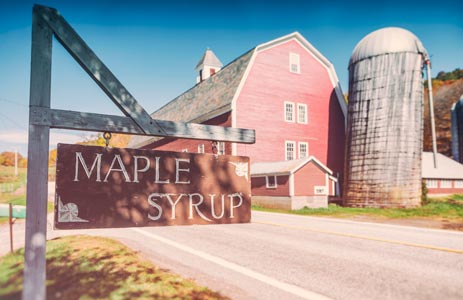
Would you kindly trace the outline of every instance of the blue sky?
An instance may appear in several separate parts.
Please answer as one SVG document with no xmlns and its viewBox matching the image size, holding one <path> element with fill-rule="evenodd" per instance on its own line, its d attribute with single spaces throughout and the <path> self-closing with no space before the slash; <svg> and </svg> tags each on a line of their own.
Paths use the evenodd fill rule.
<svg viewBox="0 0 463 300">
<path fill-rule="evenodd" d="M 0 8 L 0 152 L 18 148 L 22 154 L 26 154 L 29 90 L 31 21 L 32 4 L 37 3 L 56 8 L 142 105 L 150 113 L 194 85 L 196 76 L 194 68 L 207 47 L 211 48 L 222 62 L 226 64 L 257 45 L 293 32 L 298 31 L 334 65 L 344 93 L 348 90 L 348 61 L 354 47 L 365 35 L 380 28 L 392 26 L 401 27 L 411 31 L 421 40 L 431 57 L 434 77 L 441 70 L 448 71 L 463 67 L 463 1 L 446 0 L 429 2 L 423 1 L 386 1 L 382 3 L 359 1 L 275 1 L 168 1 L 41 1 L 1 0 Z M 52 107 L 56 108 L 121 115 L 117 109 L 55 40 L 53 50 L 52 87 Z M 83 133 L 53 130 L 52 145 L 58 142 L 72 142 L 82 138 Z"/>
</svg>

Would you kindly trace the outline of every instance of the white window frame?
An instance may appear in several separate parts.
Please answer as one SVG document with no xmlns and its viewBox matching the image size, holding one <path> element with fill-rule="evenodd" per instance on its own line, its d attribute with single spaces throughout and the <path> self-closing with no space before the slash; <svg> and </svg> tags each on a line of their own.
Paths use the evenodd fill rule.
<svg viewBox="0 0 463 300">
<path fill-rule="evenodd" d="M 296 159 L 296 142 L 292 141 L 285 141 L 285 160 L 292 160 Z M 292 159 L 288 159 L 288 153 L 289 155 L 288 149 L 288 145 L 289 145 L 292 144 L 293 150 Z"/>
<path fill-rule="evenodd" d="M 285 101 L 284 104 L 284 119 L 286 122 L 295 123 L 296 115 L 296 107 L 294 102 Z M 288 117 L 289 115 L 287 111 L 287 105 L 289 105 L 292 107 L 291 118 L 290 120 Z"/>
<path fill-rule="evenodd" d="M 275 175 L 268 175 L 270 176 L 265 176 L 266 180 L 266 188 L 271 189 L 276 189 L 278 185 L 277 180 L 277 176 Z M 274 178 L 274 183 L 273 185 L 269 182 L 269 178 L 272 177 Z"/>
<path fill-rule="evenodd" d="M 308 142 L 299 142 L 298 145 L 298 157 L 301 158 L 305 158 L 309 157 L 309 146 Z M 301 146 L 306 146 L 306 155 L 304 156 L 301 155 Z"/>
<path fill-rule="evenodd" d="M 300 74 L 301 70 L 300 63 L 300 56 L 299 54 L 290 52 L 289 55 L 289 71 L 292 73 L 296 74 Z M 293 66 L 295 67 L 293 70 Z"/>
<path fill-rule="evenodd" d="M 438 188 L 437 180 L 435 179 L 426 179 L 426 187 L 429 188 Z"/>
<path fill-rule="evenodd" d="M 205 145 L 203 144 L 198 144 L 198 153 L 205 153 Z"/>
<path fill-rule="evenodd" d="M 218 155 L 225 155 L 225 142 L 218 142 L 217 145 L 217 151 Z"/>
<path fill-rule="evenodd" d="M 446 179 L 441 179 L 440 182 L 440 188 L 452 188 L 452 180 Z"/>
<path fill-rule="evenodd" d="M 454 188 L 463 188 L 463 180 L 454 180 Z"/>
<path fill-rule="evenodd" d="M 180 151 L 182 152 L 188 153 L 186 152 L 188 152 L 188 148 L 185 148 Z"/>
<path fill-rule="evenodd" d="M 308 113 L 307 104 L 299 103 L 297 105 L 297 122 L 301 124 L 308 124 Z M 304 112 L 305 120 L 301 120 L 301 111 L 303 111 Z"/>
</svg>

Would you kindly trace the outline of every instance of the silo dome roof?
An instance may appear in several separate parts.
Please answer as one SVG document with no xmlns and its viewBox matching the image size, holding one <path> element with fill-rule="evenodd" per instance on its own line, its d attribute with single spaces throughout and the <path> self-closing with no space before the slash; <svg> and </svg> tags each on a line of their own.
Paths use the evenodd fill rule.
<svg viewBox="0 0 463 300">
<path fill-rule="evenodd" d="M 427 58 L 427 53 L 421 42 L 414 34 L 407 30 L 395 27 L 389 27 L 374 31 L 363 38 L 355 47 L 350 59 L 349 65 L 364 59 L 374 56 L 391 53 L 408 52 L 422 53 Z"/>
</svg>

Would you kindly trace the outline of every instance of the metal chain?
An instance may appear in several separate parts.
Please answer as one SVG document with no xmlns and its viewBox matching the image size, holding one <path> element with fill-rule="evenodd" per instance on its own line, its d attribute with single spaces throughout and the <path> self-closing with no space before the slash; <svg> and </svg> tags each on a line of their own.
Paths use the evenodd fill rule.
<svg viewBox="0 0 463 300">
<path fill-rule="evenodd" d="M 104 132 L 103 135 L 103 137 L 105 140 L 106 147 L 109 147 L 109 143 L 111 138 L 112 138 L 112 134 L 109 132 Z"/>
</svg>

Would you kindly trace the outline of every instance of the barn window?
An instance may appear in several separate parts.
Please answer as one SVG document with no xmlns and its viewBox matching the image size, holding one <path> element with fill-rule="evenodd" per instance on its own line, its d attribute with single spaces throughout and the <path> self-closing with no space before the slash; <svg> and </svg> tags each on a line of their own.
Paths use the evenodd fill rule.
<svg viewBox="0 0 463 300">
<path fill-rule="evenodd" d="M 295 122 L 295 107 L 294 103 L 290 102 L 285 102 L 284 105 L 285 121 L 288 122 Z"/>
<path fill-rule="evenodd" d="M 427 188 L 435 188 L 439 187 L 437 185 L 437 180 L 433 179 L 426 179 L 426 184 Z"/>
<path fill-rule="evenodd" d="M 221 155 L 225 155 L 225 143 L 223 142 L 218 142 L 218 154 Z"/>
<path fill-rule="evenodd" d="M 443 188 L 452 188 L 452 180 L 441 180 L 440 183 L 440 187 Z"/>
<path fill-rule="evenodd" d="M 290 72 L 299 74 L 300 72 L 300 58 L 299 54 L 294 53 L 290 53 L 289 56 L 289 58 Z"/>
<path fill-rule="evenodd" d="M 295 158 L 295 142 L 290 141 L 286 141 L 285 144 L 285 156 L 286 160 L 294 160 Z"/>
<path fill-rule="evenodd" d="M 457 188 L 463 188 L 463 180 L 455 180 L 454 183 L 454 187 Z"/>
<path fill-rule="evenodd" d="M 304 158 L 308 157 L 308 153 L 309 147 L 307 142 L 299 142 L 299 158 Z"/>
<path fill-rule="evenodd" d="M 198 153 L 205 153 L 205 148 L 204 144 L 199 144 L 198 147 Z"/>
<path fill-rule="evenodd" d="M 210 76 L 214 75 L 216 71 L 214 68 L 211 68 L 210 71 Z"/>
<path fill-rule="evenodd" d="M 266 187 L 269 188 L 276 188 L 277 186 L 277 178 L 274 174 L 273 176 L 266 176 Z"/>
<path fill-rule="evenodd" d="M 298 107 L 298 123 L 305 124 L 309 123 L 308 122 L 307 113 L 307 105 L 305 104 L 300 104 L 299 102 Z"/>
<path fill-rule="evenodd" d="M 325 186 L 315 186 L 314 189 L 314 194 L 317 195 L 325 195 L 329 194 L 327 192 L 327 187 Z"/>
<path fill-rule="evenodd" d="M 189 149 L 185 148 L 180 151 L 182 152 L 188 152 L 188 150 Z"/>
</svg>

